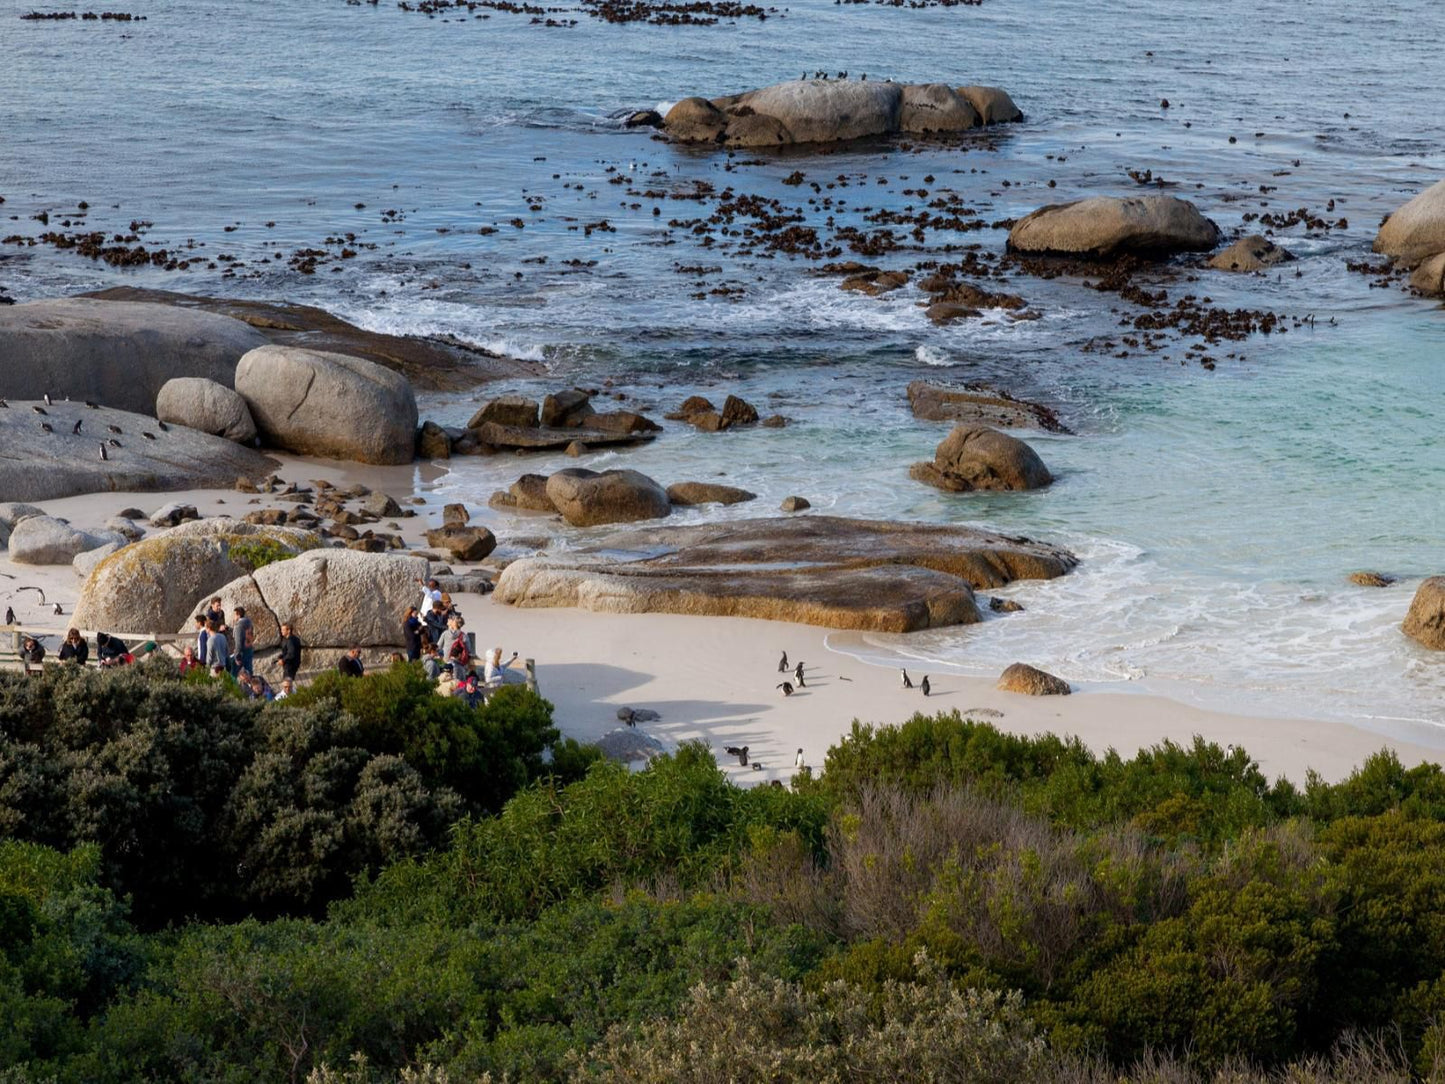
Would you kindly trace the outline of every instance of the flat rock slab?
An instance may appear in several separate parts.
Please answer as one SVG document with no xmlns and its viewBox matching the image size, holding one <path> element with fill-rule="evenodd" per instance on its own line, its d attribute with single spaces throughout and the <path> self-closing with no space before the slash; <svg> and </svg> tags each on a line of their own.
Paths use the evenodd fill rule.
<svg viewBox="0 0 1445 1084">
<path fill-rule="evenodd" d="M 574 441 L 587 446 L 602 446 L 630 444 L 654 439 L 652 432 L 610 432 L 585 428 L 572 428 L 508 426 L 492 422 L 487 422 L 470 431 L 478 442 L 499 448 L 529 450 L 553 450 L 565 448 Z"/>
<path fill-rule="evenodd" d="M 935 384 L 920 380 L 911 382 L 907 388 L 907 397 L 914 416 L 927 421 L 973 422 L 1004 429 L 1029 428 L 1058 433 L 1071 433 L 1070 429 L 1061 422 L 1054 411 L 1043 405 L 1015 398 L 1007 393 L 981 386 L 952 386 Z"/>
<path fill-rule="evenodd" d="M 143 302 L 222 315 L 249 325 L 261 337 L 254 345 L 268 343 L 344 354 L 369 360 L 405 375 L 415 387 L 425 390 L 460 390 L 491 379 L 542 373 L 542 366 L 445 338 L 406 337 L 364 330 L 320 308 L 292 303 L 214 298 L 130 287 L 117 287 L 85 295 L 100 299 Z"/>
<path fill-rule="evenodd" d="M 500 602 L 525 607 L 568 606 L 620 614 L 657 612 L 763 618 L 850 629 L 899 632 L 979 621 L 974 588 L 999 586 L 1020 578 L 1051 578 L 1068 572 L 1076 562 L 1071 553 L 1043 544 L 962 527 L 818 517 L 766 518 L 694 526 L 616 530 L 594 538 L 587 547 L 560 557 L 528 558 L 508 565 L 495 592 Z"/>
<path fill-rule="evenodd" d="M 174 425 L 163 431 L 152 416 L 104 408 L 88 409 L 80 402 L 55 402 L 48 408 L 37 402 L 11 400 L 9 409 L 0 409 L 0 501 L 41 501 L 95 492 L 118 491 L 162 492 L 187 489 L 232 487 L 238 477 L 263 478 L 280 466 L 275 460 L 225 439 Z M 122 447 L 107 446 L 107 460 L 99 459 L 99 446 L 112 438 Z M 44 418 L 31 410 L 37 404 L 47 411 Z M 83 424 L 79 436 L 72 432 L 76 420 Z M 50 423 L 53 433 L 44 432 L 41 423 Z M 110 432 L 111 425 L 121 428 L 120 435 Z"/>
</svg>

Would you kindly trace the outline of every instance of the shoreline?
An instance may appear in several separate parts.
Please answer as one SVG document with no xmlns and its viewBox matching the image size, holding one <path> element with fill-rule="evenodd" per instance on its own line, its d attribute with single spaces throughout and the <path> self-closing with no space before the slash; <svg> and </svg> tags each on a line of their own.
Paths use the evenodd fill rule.
<svg viewBox="0 0 1445 1084">
<path fill-rule="evenodd" d="M 903 690 L 896 669 L 877 660 L 881 648 L 846 630 L 744 618 L 646 614 L 609 614 L 571 609 L 519 609 L 494 602 L 492 596 L 461 595 L 457 599 L 481 650 L 494 645 L 536 660 L 540 692 L 556 706 L 558 725 L 567 736 L 590 742 L 623 725 L 615 713 L 621 707 L 652 709 L 660 718 L 639 728 L 669 745 L 700 738 L 718 755 L 730 777 L 742 782 L 786 781 L 793 773 L 797 748 L 816 771 L 826 751 L 849 731 L 852 721 L 896 725 L 916 712 L 953 710 L 1016 733 L 1076 735 L 1098 754 L 1112 747 L 1125 756 L 1169 738 L 1185 745 L 1197 734 L 1223 745 L 1242 745 L 1270 777 L 1284 775 L 1300 786 L 1311 768 L 1330 781 L 1345 777 L 1379 748 L 1393 748 L 1407 765 L 1445 760 L 1445 729 L 1401 723 L 1386 727 L 1261 713 L 1218 711 L 1143 689 L 1101 691 L 1085 687 L 1066 697 L 1032 697 L 996 691 L 993 678 L 956 674 L 945 664 L 932 671 L 934 696 Z M 342 487 L 359 482 L 391 494 L 418 515 L 397 521 L 409 546 L 424 546 L 423 532 L 447 498 L 429 490 L 449 469 L 424 462 L 386 468 L 281 455 L 283 477 L 302 484 L 323 477 Z M 242 515 L 260 506 L 247 494 L 228 489 L 158 493 L 104 492 L 35 503 L 83 528 L 97 526 L 127 504 L 150 509 L 176 500 L 195 505 L 202 516 Z M 15 565 L 0 553 L 0 586 L 39 585 L 70 614 L 83 585 L 70 566 Z M 806 664 L 808 687 L 785 699 L 778 689 L 777 659 L 782 650 Z M 22 623 L 45 629 L 60 627 L 68 618 L 53 615 L 28 592 L 11 601 Z M 747 745 L 759 769 L 742 769 L 721 753 L 725 745 Z M 502 528 L 501 542 L 515 533 L 481 507 L 475 521 Z M 424 505 L 406 505 L 412 496 L 424 497 Z"/>
</svg>

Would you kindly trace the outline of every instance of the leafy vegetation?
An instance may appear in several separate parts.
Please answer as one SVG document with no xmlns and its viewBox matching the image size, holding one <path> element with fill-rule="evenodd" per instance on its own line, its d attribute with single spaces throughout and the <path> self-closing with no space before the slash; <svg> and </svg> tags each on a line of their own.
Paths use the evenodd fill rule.
<svg viewBox="0 0 1445 1084">
<path fill-rule="evenodd" d="M 850 733 L 794 788 L 733 786 L 698 745 L 632 773 L 558 739 L 546 702 L 508 689 L 479 712 L 437 696 L 413 668 L 402 666 L 357 681 L 323 680 L 285 704 L 259 705 L 152 668 L 0 679 L 0 1017 L 0 1081 L 317 1081 L 810 1081 L 1308 1082 L 1445 1080 L 1445 773 L 1378 753 L 1345 782 L 1270 783 L 1243 751 L 1166 743 L 1127 759 L 1052 737 L 1018 738 L 949 713 Z"/>
</svg>

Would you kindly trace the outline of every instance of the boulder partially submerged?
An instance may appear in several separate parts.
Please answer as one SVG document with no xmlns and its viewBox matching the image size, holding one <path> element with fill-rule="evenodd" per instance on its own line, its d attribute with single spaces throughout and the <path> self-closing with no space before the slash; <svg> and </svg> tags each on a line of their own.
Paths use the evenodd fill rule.
<svg viewBox="0 0 1445 1084">
<path fill-rule="evenodd" d="M 263 478 L 280 466 L 275 460 L 225 439 L 180 426 L 161 428 L 152 416 L 104 408 L 89 409 L 80 402 L 54 402 L 51 406 L 11 400 L 9 409 L 0 409 L 0 500 L 48 500 L 95 492 L 120 491 L 152 492 L 233 486 L 238 477 Z M 35 415 L 33 406 L 43 406 L 45 417 Z M 81 433 L 73 432 L 76 421 L 81 423 Z M 104 460 L 99 452 L 102 443 L 106 448 Z M 46 432 L 41 424 L 50 424 L 52 432 Z"/>
<path fill-rule="evenodd" d="M 1391 214 L 1382 225 L 1373 244 L 1374 251 L 1392 258 L 1407 268 L 1412 268 L 1438 254 L 1445 253 L 1445 180 L 1441 180 L 1417 195 Z"/>
<path fill-rule="evenodd" d="M 695 96 L 681 99 L 663 119 L 662 128 L 674 141 L 744 147 L 771 147 L 802 144 L 826 144 L 898 133 L 958 132 L 988 124 L 1022 120 L 1022 115 L 1004 90 L 986 87 L 951 87 L 942 83 L 907 85 L 883 81 L 818 79 L 789 81 L 711 100 Z"/>
<path fill-rule="evenodd" d="M 1218 227 L 1201 213 L 1193 203 L 1175 197 L 1158 195 L 1137 197 L 1094 197 L 1040 208 L 1016 222 L 1007 238 L 1009 251 L 1047 255 L 1063 255 L 1102 259 L 1126 252 L 1162 255 L 1184 251 L 1208 251 L 1218 243 Z"/>
<path fill-rule="evenodd" d="M 1050 578 L 1065 574 L 1076 564 L 1072 554 L 1048 545 L 963 527 L 810 516 L 754 519 L 686 527 L 647 527 L 611 532 L 564 556 L 531 557 L 509 564 L 497 584 L 497 600 L 522 607 L 570 606 L 614 613 L 657 612 L 764 618 L 841 628 L 899 632 L 979 621 L 974 589 L 1000 586 L 1018 579 Z"/>
<path fill-rule="evenodd" d="M 1262 235 L 1254 234 L 1240 239 L 1210 258 L 1206 264 L 1213 269 L 1244 273 L 1257 272 L 1296 259 L 1293 254 Z"/>
<path fill-rule="evenodd" d="M 953 492 L 1004 490 L 1032 490 L 1050 485 L 1054 478 L 1037 453 L 1024 442 L 985 425 L 959 424 L 937 447 L 933 461 L 914 464 L 910 471 L 910 477 L 938 488 Z"/>
<path fill-rule="evenodd" d="M 203 377 L 230 387 L 237 362 L 245 353 L 267 342 L 259 331 L 239 321 L 212 313 L 153 304 L 64 297 L 0 307 L 0 397 L 16 400 L 40 400 L 46 393 L 57 399 L 88 400 L 127 411 L 150 413 L 165 382 L 176 377 Z"/>
<path fill-rule="evenodd" d="M 1006 392 L 981 385 L 951 386 L 919 380 L 910 382 L 907 388 L 907 396 L 913 415 L 921 420 L 964 422 L 1008 429 L 1029 428 L 1058 433 L 1072 432 L 1059 419 L 1057 413 L 1046 406 L 1017 398 Z"/>
<path fill-rule="evenodd" d="M 1418 588 L 1402 626 L 1402 632 L 1431 650 L 1445 651 L 1445 575 L 1425 579 Z"/>
<path fill-rule="evenodd" d="M 546 494 L 551 503 L 570 525 L 579 527 L 662 518 L 671 514 L 671 503 L 665 490 L 651 478 L 632 470 L 612 470 L 601 472 L 573 468 L 560 471 L 550 476 L 546 484 Z"/>
<path fill-rule="evenodd" d="M 265 346 L 247 353 L 236 366 L 235 382 L 266 444 L 301 454 L 378 464 L 401 464 L 413 461 L 418 417 L 415 396 L 406 378 L 373 362 L 349 356 L 293 347 Z"/>
</svg>

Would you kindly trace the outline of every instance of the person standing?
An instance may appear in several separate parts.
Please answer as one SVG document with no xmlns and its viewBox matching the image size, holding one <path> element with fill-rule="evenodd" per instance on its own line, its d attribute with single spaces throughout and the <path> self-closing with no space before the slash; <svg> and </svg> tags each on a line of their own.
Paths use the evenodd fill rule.
<svg viewBox="0 0 1445 1084">
<path fill-rule="evenodd" d="M 194 619 L 194 625 L 196 634 L 195 657 L 203 665 L 208 656 L 208 645 L 209 633 L 207 627 L 207 622 L 204 614 L 198 614 Z"/>
<path fill-rule="evenodd" d="M 423 583 L 424 589 L 422 601 L 418 610 L 424 615 L 430 613 L 434 604 L 442 601 L 442 593 L 437 579 L 433 578 L 424 581 L 418 577 L 418 582 Z"/>
<path fill-rule="evenodd" d="M 294 683 L 300 668 L 302 659 L 302 643 L 290 622 L 284 622 L 281 626 L 281 638 L 278 655 L 273 664 L 281 666 L 284 682 Z"/>
<path fill-rule="evenodd" d="M 221 598 L 218 596 L 212 599 L 204 615 L 207 621 L 213 621 L 219 626 L 225 624 L 225 616 Z"/>
<path fill-rule="evenodd" d="M 234 609 L 235 621 L 233 627 L 235 646 L 236 668 L 250 675 L 254 675 L 254 626 L 244 607 L 238 606 Z"/>
<path fill-rule="evenodd" d="M 407 650 L 407 659 L 412 662 L 421 658 L 421 647 L 422 625 L 417 607 L 411 606 L 407 610 L 403 620 L 403 635 Z"/>
<path fill-rule="evenodd" d="M 206 663 L 213 670 L 218 666 L 229 673 L 230 657 L 230 649 L 228 641 L 221 629 L 221 624 L 213 620 L 207 619 L 207 626 L 208 637 Z"/>
</svg>

